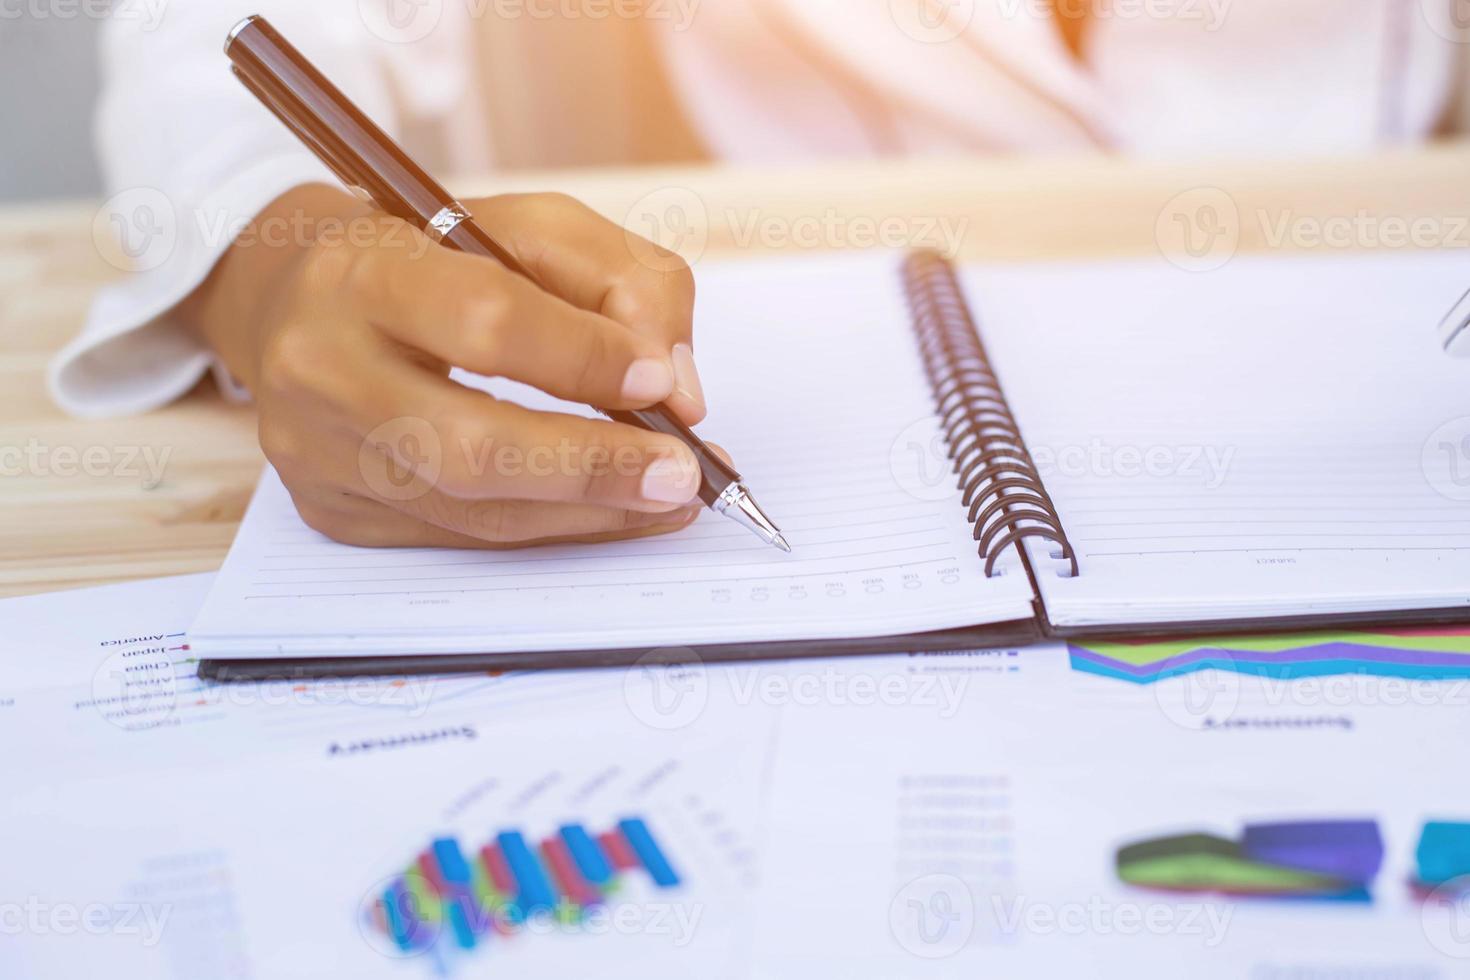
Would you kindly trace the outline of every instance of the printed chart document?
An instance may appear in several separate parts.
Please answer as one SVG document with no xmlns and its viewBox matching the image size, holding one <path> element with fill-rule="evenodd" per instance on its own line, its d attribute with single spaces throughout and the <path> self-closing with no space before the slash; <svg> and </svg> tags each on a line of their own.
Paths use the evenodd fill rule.
<svg viewBox="0 0 1470 980">
<path fill-rule="evenodd" d="M 1065 648 L 1055 644 L 1018 651 L 1013 672 L 979 673 L 996 658 L 973 651 L 912 657 L 906 670 L 949 680 L 957 695 L 932 704 L 914 697 L 858 706 L 794 705 L 786 710 L 772 782 L 753 975 L 761 980 L 793 980 L 818 974 L 881 979 L 967 976 L 1124 978 L 1363 975 L 1460 976 L 1470 947 L 1464 928 L 1470 880 L 1418 887 L 1426 826 L 1447 820 L 1470 832 L 1470 789 L 1448 774 L 1434 746 L 1459 744 L 1470 730 L 1466 682 L 1351 676 L 1284 681 L 1211 671 L 1165 680 L 1150 688 L 1068 669 Z M 1301 889 L 1298 874 L 1270 863 L 1313 863 L 1354 879 Z M 1269 837 L 1310 841 L 1313 851 L 1251 859 L 1240 852 Z"/>
<path fill-rule="evenodd" d="M 208 575 L 0 601 L 0 611 L 26 623 L 25 644 L 0 657 L 0 725 L 6 793 L 0 809 L 0 852 L 13 914 L 0 947 L 0 975 L 7 977 L 203 978 L 525 976 L 744 976 L 751 890 L 757 885 L 760 814 L 778 707 L 752 694 L 762 688 L 754 666 L 739 683 L 698 667 L 653 665 L 618 670 L 292 684 L 212 684 L 198 680 L 177 635 Z"/>
<path fill-rule="evenodd" d="M 402 676 L 222 684 L 199 679 L 197 658 L 184 640 L 184 629 L 209 587 L 212 575 L 192 575 L 0 600 L 0 619 L 11 625 L 17 640 L 0 660 L 0 738 L 26 749 L 5 760 L 13 781 L 48 783 L 58 778 L 155 768 L 230 767 L 259 756 L 332 758 L 388 752 L 413 746 L 493 738 L 492 731 L 554 718 L 562 728 L 608 735 L 627 729 L 697 733 L 740 730 L 717 706 L 752 699 L 762 671 L 750 665 L 737 674 L 654 662 L 623 669 Z"/>
<path fill-rule="evenodd" d="M 23 930 L 0 943 L 0 975 L 176 978 L 529 976 L 698 977 L 946 977 L 955 975 L 1153 977 L 1391 972 L 1457 978 L 1470 948 L 1455 878 L 1418 887 L 1425 867 L 1464 867 L 1452 840 L 1434 860 L 1429 827 L 1470 835 L 1470 793 L 1443 759 L 1470 734 L 1465 679 L 1343 673 L 1284 680 L 1207 667 L 1145 684 L 1095 673 L 1064 644 L 846 659 L 443 678 L 224 685 L 199 682 L 170 634 L 208 583 L 205 575 L 0 602 L 0 615 L 29 624 L 26 645 L 0 658 L 0 736 L 7 793 L 0 808 L 0 863 L 26 917 L 85 910 L 92 928 Z M 1283 889 L 1282 895 L 1238 894 L 1242 884 Z"/>
<path fill-rule="evenodd" d="M 760 737 L 712 745 L 646 730 L 592 742 L 557 725 L 527 723 L 474 740 L 446 740 L 349 755 L 247 760 L 227 768 L 127 771 L 9 791 L 2 815 L 8 888 L 46 916 L 54 909 L 87 909 L 100 925 L 76 930 L 63 943 L 44 929 L 25 930 L 0 945 L 0 969 L 9 977 L 220 978 L 419 978 L 513 974 L 526 977 L 742 976 L 760 791 L 768 742 Z"/>
</svg>

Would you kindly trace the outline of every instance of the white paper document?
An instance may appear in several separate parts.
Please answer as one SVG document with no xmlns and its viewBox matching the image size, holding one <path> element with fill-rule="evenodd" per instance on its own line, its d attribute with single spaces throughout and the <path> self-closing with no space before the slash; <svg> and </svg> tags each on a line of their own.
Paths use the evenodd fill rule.
<svg viewBox="0 0 1470 980">
<path fill-rule="evenodd" d="M 0 602 L 0 614 L 29 624 L 25 646 L 0 656 L 1 866 L 5 867 L 0 975 L 175 978 L 574 976 L 780 978 L 835 974 L 876 979 L 965 975 L 1153 977 L 1391 973 L 1448 980 L 1463 973 L 1466 909 L 1451 893 L 1422 897 L 1411 888 L 1417 838 L 1426 820 L 1470 821 L 1470 793 L 1446 761 L 1470 733 L 1470 692 L 1465 682 L 1346 676 L 1283 681 L 1208 670 L 1144 686 L 1073 670 L 1065 645 L 883 657 L 430 679 L 220 686 L 195 680 L 190 652 L 165 643 L 208 577 L 187 577 Z M 1187 832 L 1233 837 L 1252 822 L 1372 820 L 1382 833 L 1383 859 L 1367 901 L 1278 900 L 1148 890 L 1120 881 L 1115 856 L 1128 843 Z M 523 842 L 555 887 L 587 904 L 523 921 L 497 903 L 488 862 Z M 636 859 L 594 897 L 557 871 L 561 845 L 582 829 L 611 857 L 632 830 L 647 831 L 672 875 Z M 467 887 L 424 895 L 457 855 L 469 864 Z M 384 909 L 410 889 L 411 930 Z"/>
</svg>

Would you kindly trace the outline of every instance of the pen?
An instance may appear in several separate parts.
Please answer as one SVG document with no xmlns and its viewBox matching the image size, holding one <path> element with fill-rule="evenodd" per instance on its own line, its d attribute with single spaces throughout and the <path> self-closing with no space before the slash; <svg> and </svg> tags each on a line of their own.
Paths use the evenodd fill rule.
<svg viewBox="0 0 1470 980">
<path fill-rule="evenodd" d="M 471 215 L 468 210 L 431 177 L 260 15 L 244 18 L 229 33 L 224 47 L 235 75 L 259 99 L 351 189 L 382 210 L 412 224 L 441 245 L 495 260 L 511 271 L 535 282 L 536 278 Z M 788 553 L 792 550 L 781 532 L 759 507 L 737 471 L 719 457 L 665 405 L 637 411 L 598 411 L 615 421 L 679 438 L 693 451 L 701 470 L 700 498 L 709 508 L 743 525 L 766 542 Z"/>
</svg>

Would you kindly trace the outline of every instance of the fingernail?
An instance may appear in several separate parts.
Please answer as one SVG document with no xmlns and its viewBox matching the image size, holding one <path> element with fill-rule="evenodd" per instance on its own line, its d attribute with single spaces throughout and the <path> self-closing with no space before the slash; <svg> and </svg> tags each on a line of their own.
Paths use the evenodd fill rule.
<svg viewBox="0 0 1470 980">
<path fill-rule="evenodd" d="M 698 371 L 695 364 L 692 347 L 686 344 L 677 344 L 672 350 L 675 391 L 685 397 L 698 406 L 702 413 L 706 410 L 705 397 Z"/>
<path fill-rule="evenodd" d="M 655 503 L 684 504 L 692 500 L 698 492 L 700 484 L 699 471 L 692 458 L 684 454 L 659 457 L 649 465 L 643 474 L 640 491 L 644 499 Z"/>
<path fill-rule="evenodd" d="M 624 378 L 621 393 L 624 399 L 634 403 L 653 404 L 666 400 L 675 389 L 675 374 L 668 361 L 658 358 L 641 358 L 631 364 Z"/>
</svg>

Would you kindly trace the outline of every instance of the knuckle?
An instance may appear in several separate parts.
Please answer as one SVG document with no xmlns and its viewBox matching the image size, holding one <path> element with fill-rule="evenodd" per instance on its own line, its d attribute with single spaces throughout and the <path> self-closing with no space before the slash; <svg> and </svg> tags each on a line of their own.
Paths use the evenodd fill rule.
<svg viewBox="0 0 1470 980">
<path fill-rule="evenodd" d="M 654 269 L 645 263 L 636 261 L 621 270 L 610 285 L 604 305 L 608 314 L 624 323 L 653 323 L 686 332 L 693 312 L 695 300 L 695 281 L 692 271 L 684 260 L 673 253 L 668 253 L 668 262 L 675 267 Z"/>
<path fill-rule="evenodd" d="M 580 501 L 597 502 L 614 496 L 614 472 L 611 466 L 590 465 L 593 459 L 611 460 L 618 449 L 608 431 L 612 426 L 593 423 L 577 443 L 581 447 L 580 458 L 585 462 L 571 472 L 573 498 Z"/>
<path fill-rule="evenodd" d="M 681 258 L 675 256 L 678 264 L 666 275 L 666 284 L 674 298 L 682 308 L 692 311 L 695 302 L 697 289 L 696 282 L 692 268 Z"/>
<path fill-rule="evenodd" d="M 336 243 L 330 244 L 317 241 L 310 246 L 303 261 L 303 277 L 309 288 L 318 292 L 327 291 L 334 292 L 352 288 L 361 283 L 363 275 L 364 256 L 361 250 Z"/>
<path fill-rule="evenodd" d="M 291 470 L 300 457 L 298 441 L 291 427 L 282 424 L 271 415 L 262 414 L 257 431 L 259 445 L 267 459 L 278 471 Z"/>
<path fill-rule="evenodd" d="M 289 391 L 309 386 L 311 379 L 318 377 L 322 362 L 317 340 L 310 331 L 294 325 L 287 325 L 277 330 L 267 341 L 261 354 L 260 376 L 264 385 L 273 391 Z"/>
<path fill-rule="evenodd" d="M 579 391 L 590 392 L 595 391 L 600 392 L 608 388 L 610 382 L 615 391 L 621 379 L 608 377 L 613 367 L 612 361 L 613 347 L 605 330 L 596 328 L 585 331 L 576 369 L 575 387 Z"/>
<path fill-rule="evenodd" d="M 566 214 L 570 212 L 586 212 L 590 210 L 578 199 L 567 193 L 553 191 L 536 193 L 528 196 L 525 202 L 533 207 L 548 214 Z"/>
<path fill-rule="evenodd" d="M 350 517 L 313 499 L 294 493 L 292 495 L 298 512 L 304 523 L 314 530 L 336 541 L 350 544 L 359 542 L 351 539 L 360 535 L 362 531 Z"/>
<path fill-rule="evenodd" d="M 466 496 L 476 491 L 478 484 L 484 483 L 484 474 L 478 472 L 482 459 L 493 446 L 481 427 L 462 417 L 453 417 L 434 424 L 440 438 L 442 458 L 434 487 L 456 496 Z"/>
<path fill-rule="evenodd" d="M 496 290 L 464 295 L 456 304 L 456 313 L 460 334 L 468 352 L 472 354 L 476 362 L 493 367 L 504 364 L 510 352 L 511 337 L 514 320 L 514 302 L 506 292 Z"/>
</svg>

